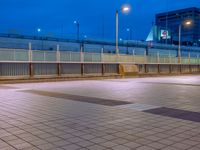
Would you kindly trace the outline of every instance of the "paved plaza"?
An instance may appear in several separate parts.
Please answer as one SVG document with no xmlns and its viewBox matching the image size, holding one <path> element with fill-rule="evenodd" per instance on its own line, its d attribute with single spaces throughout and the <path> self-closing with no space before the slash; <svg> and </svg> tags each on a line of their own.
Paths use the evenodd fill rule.
<svg viewBox="0 0 200 150">
<path fill-rule="evenodd" d="M 200 150 L 200 76 L 196 75 L 194 76 L 182 76 L 162 77 L 140 78 L 116 79 L 73 81 L 64 81 L 56 82 L 36 83 L 6 84 L 0 84 L 0 150 L 59 150 Z"/>
</svg>

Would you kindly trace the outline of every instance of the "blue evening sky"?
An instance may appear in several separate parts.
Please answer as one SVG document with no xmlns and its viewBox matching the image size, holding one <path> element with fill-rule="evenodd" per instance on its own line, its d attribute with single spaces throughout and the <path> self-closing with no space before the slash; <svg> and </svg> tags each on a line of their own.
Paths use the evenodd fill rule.
<svg viewBox="0 0 200 150">
<path fill-rule="evenodd" d="M 120 8 L 123 4 L 128 3 L 132 6 L 130 14 L 119 14 L 119 31 L 120 29 L 119 37 L 126 39 L 128 35 L 126 28 L 128 27 L 133 30 L 133 38 L 140 40 L 146 39 L 147 35 L 150 30 L 155 17 L 155 14 L 161 12 L 190 7 L 200 7 L 200 0 L 0 0 L 0 32 L 4 32 L 27 34 L 37 34 L 37 28 L 41 28 L 42 32 L 40 34 L 46 35 L 50 35 L 70 37 L 75 37 L 76 31 L 76 26 L 73 24 L 74 20 L 78 20 L 80 24 L 81 35 L 87 35 L 88 38 L 95 38 L 102 39 L 103 31 L 105 35 L 105 39 L 114 39 L 115 35 L 115 11 Z"/>
</svg>

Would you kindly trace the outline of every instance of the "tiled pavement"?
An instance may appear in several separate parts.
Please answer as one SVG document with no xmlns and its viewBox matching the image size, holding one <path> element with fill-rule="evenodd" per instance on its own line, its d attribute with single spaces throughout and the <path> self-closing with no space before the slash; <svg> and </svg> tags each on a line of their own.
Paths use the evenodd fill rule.
<svg viewBox="0 0 200 150">
<path fill-rule="evenodd" d="M 14 149 L 33 150 L 105 150 L 186 150 L 200 150 L 200 122 L 197 120 L 190 121 L 183 116 L 194 112 L 198 115 L 200 111 L 200 76 L 184 76 L 182 77 L 167 77 L 147 78 L 127 79 L 88 81 L 71 81 L 61 82 L 39 83 L 0 85 L 0 150 L 10 150 Z M 169 116 L 173 109 L 179 115 Z M 166 108 L 164 113 L 155 114 L 160 111 L 163 112 L 162 108 Z M 184 111 L 184 114 L 179 113 Z"/>
</svg>

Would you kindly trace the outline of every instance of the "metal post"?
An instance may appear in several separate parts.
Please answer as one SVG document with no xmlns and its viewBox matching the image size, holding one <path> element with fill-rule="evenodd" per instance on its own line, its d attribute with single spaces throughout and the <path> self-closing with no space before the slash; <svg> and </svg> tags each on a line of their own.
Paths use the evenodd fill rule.
<svg viewBox="0 0 200 150">
<path fill-rule="evenodd" d="M 118 32 L 119 28 L 119 13 L 117 9 L 116 14 L 116 54 L 119 54 L 118 39 L 119 41 L 118 37 L 119 35 L 118 36 L 119 32 L 118 34 L 119 30 Z"/>
<path fill-rule="evenodd" d="M 43 52 L 44 56 L 44 60 L 42 61 L 46 61 L 46 52 L 45 51 Z"/>
<path fill-rule="evenodd" d="M 13 53 L 13 60 L 16 61 L 16 50 L 14 48 Z"/>
<path fill-rule="evenodd" d="M 171 54 L 169 50 L 169 64 L 171 64 L 172 63 L 171 58 Z"/>
<path fill-rule="evenodd" d="M 147 60 L 146 50 L 144 52 L 144 63 L 147 63 L 147 61 L 146 58 Z"/>
<path fill-rule="evenodd" d="M 133 62 L 135 62 L 135 50 L 133 48 Z"/>
<path fill-rule="evenodd" d="M 160 61 L 160 56 L 158 51 L 157 53 L 157 62 L 159 65 Z"/>
<path fill-rule="evenodd" d="M 188 55 L 189 64 L 191 64 L 191 60 L 190 51 Z"/>
<path fill-rule="evenodd" d="M 101 52 L 101 62 L 103 62 L 103 53 L 104 49 L 102 47 Z"/>
<path fill-rule="evenodd" d="M 33 44 L 29 43 L 29 62 L 33 61 L 32 60 L 32 45 Z"/>
<path fill-rule="evenodd" d="M 57 58 L 57 62 L 60 62 L 60 47 L 61 46 L 57 45 L 57 54 L 56 52 Z"/>
<path fill-rule="evenodd" d="M 178 54 L 178 62 L 180 65 L 181 61 L 181 31 L 182 25 L 180 23 L 179 28 L 179 41 Z"/>
<path fill-rule="evenodd" d="M 81 62 L 85 61 L 84 60 L 83 47 L 81 44 L 80 56 L 81 58 Z"/>
<path fill-rule="evenodd" d="M 57 46 L 57 50 L 56 54 L 57 58 L 57 74 L 60 78 L 61 74 L 61 69 L 60 56 L 60 48 L 58 44 Z"/>
<path fill-rule="evenodd" d="M 33 68 L 34 70 L 33 66 L 34 68 L 32 61 L 32 45 L 29 41 L 29 75 L 31 79 L 34 75 L 34 71 Z"/>
</svg>

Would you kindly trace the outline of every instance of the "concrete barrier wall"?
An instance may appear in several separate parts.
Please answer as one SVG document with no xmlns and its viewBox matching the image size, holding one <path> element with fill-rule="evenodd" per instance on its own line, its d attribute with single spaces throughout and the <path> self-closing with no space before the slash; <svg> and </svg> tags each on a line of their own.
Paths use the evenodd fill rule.
<svg viewBox="0 0 200 150">
<path fill-rule="evenodd" d="M 173 74 L 177 74 L 181 72 L 181 68 L 180 65 L 171 65 L 171 73 Z"/>
<path fill-rule="evenodd" d="M 166 74 L 170 73 L 170 65 L 166 64 L 162 65 L 159 65 L 159 71 L 162 75 L 162 73 Z"/>
<path fill-rule="evenodd" d="M 114 75 L 120 74 L 119 72 L 120 64 L 106 64 L 98 63 L 94 64 L 88 63 L 9 63 L 3 62 L 5 63 L 0 63 L 0 79 L 9 78 L 27 78 L 42 77 L 40 78 L 49 77 L 54 77 L 75 76 L 80 76 L 89 75 L 98 76 L 111 75 L 116 74 Z M 134 75 L 141 74 L 155 74 L 153 75 L 160 74 L 179 74 L 196 73 L 200 73 L 200 66 L 198 65 L 180 65 L 176 64 L 172 65 L 168 64 L 133 64 L 133 65 L 137 67 L 137 72 L 134 72 Z"/>
<path fill-rule="evenodd" d="M 67 64 L 63 63 L 62 65 L 61 63 L 61 75 L 71 75 L 75 74 L 76 75 L 80 75 L 81 73 L 81 64 Z"/>
<path fill-rule="evenodd" d="M 30 71 L 29 64 L 25 63 L 0 63 L 0 75 L 1 77 L 5 77 L 20 76 L 28 76 Z"/>
<path fill-rule="evenodd" d="M 42 77 L 40 78 L 51 77 L 55 77 L 76 76 L 92 75 L 96 76 L 111 75 L 115 74 L 115 75 L 119 74 L 119 69 L 118 64 L 92 64 L 72 63 L 0 63 L 0 79 L 11 78 L 15 79 L 18 78 L 35 78 Z"/>
<path fill-rule="evenodd" d="M 36 75 L 40 76 L 40 75 L 44 76 L 47 75 L 55 75 L 56 76 L 58 71 L 57 68 L 57 64 L 49 64 L 51 63 L 47 64 L 41 63 L 43 64 L 39 63 L 35 63 L 34 65 L 33 63 L 33 74 Z"/>
<path fill-rule="evenodd" d="M 84 74 L 96 74 L 101 75 L 102 73 L 102 65 L 100 64 L 85 64 L 84 67 Z"/>
</svg>

